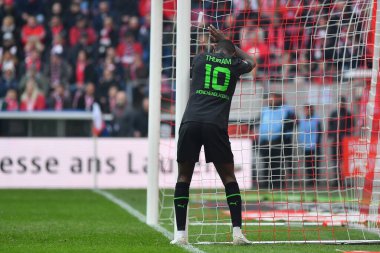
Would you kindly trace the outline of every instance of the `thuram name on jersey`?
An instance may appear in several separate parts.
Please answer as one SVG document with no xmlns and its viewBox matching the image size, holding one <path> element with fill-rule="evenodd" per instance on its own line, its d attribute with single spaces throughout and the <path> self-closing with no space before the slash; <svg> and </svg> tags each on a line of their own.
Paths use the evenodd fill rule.
<svg viewBox="0 0 380 253">
<path fill-rule="evenodd" d="M 231 65 L 232 63 L 232 62 L 231 58 L 219 58 L 214 56 L 208 55 L 206 55 L 206 60 L 209 61 L 218 63 L 227 65 Z"/>
</svg>

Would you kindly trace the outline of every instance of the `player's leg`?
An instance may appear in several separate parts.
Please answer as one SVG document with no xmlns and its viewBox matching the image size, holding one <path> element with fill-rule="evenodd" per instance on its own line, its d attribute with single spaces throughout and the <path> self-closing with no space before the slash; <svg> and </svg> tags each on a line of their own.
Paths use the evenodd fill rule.
<svg viewBox="0 0 380 253">
<path fill-rule="evenodd" d="M 185 231 L 186 227 L 187 213 L 187 208 L 189 200 L 189 192 L 190 184 L 194 169 L 195 164 L 194 162 L 190 162 L 184 161 L 186 162 L 178 162 L 178 176 L 174 194 L 174 204 L 176 216 L 176 220 L 177 230 L 180 235 L 181 231 Z"/>
<path fill-rule="evenodd" d="M 233 229 L 233 243 L 236 245 L 240 245 L 249 244 L 250 242 L 246 239 L 241 230 L 242 224 L 242 201 L 239 186 L 236 179 L 234 171 L 234 163 L 223 163 L 213 162 L 221 179 L 225 187 L 226 200 L 230 211 L 231 220 Z"/>
<path fill-rule="evenodd" d="M 189 198 L 189 189 L 194 169 L 195 163 L 199 158 L 199 154 L 202 143 L 199 124 L 187 123 L 180 126 L 179 134 L 177 152 L 178 172 L 178 176 L 174 194 L 174 203 L 176 218 L 177 232 L 174 240 L 170 243 L 175 244 L 186 244 L 188 243 L 186 231 L 187 209 Z"/>
<path fill-rule="evenodd" d="M 234 163 L 217 163 L 213 162 L 221 179 L 225 187 L 226 200 L 230 210 L 231 218 L 232 223 L 233 227 L 241 227 L 242 223 L 241 206 L 241 198 L 239 186 L 236 179 L 234 172 Z"/>
<path fill-rule="evenodd" d="M 212 125 L 205 125 L 202 132 L 205 150 L 206 162 L 213 162 L 222 181 L 225 187 L 226 199 L 229 207 L 233 229 L 233 244 L 246 244 L 250 243 L 244 236 L 241 231 L 242 221 L 242 203 L 239 186 L 236 179 L 234 171 L 234 161 L 227 131 L 224 130 Z"/>
</svg>

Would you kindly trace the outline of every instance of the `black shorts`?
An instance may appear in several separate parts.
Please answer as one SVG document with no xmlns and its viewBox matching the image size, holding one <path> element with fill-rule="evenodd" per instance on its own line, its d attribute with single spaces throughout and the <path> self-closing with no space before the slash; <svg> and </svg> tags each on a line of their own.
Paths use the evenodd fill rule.
<svg viewBox="0 0 380 253">
<path fill-rule="evenodd" d="M 216 163 L 233 163 L 233 156 L 227 131 L 213 124 L 192 122 L 182 123 L 179 130 L 179 135 L 177 149 L 177 162 L 199 162 L 199 156 L 202 145 L 204 145 L 205 156 L 207 163 L 211 162 Z"/>
</svg>

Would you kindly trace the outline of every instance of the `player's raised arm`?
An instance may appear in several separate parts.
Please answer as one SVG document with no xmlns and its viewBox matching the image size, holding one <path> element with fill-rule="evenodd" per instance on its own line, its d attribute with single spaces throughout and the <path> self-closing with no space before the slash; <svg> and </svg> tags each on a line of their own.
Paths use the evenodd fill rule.
<svg viewBox="0 0 380 253">
<path fill-rule="evenodd" d="M 247 53 L 245 52 L 235 45 L 236 52 L 236 56 L 246 61 L 252 65 L 252 69 L 256 67 L 256 64 L 253 57 Z M 212 25 L 210 25 L 208 29 L 209 30 L 212 41 L 217 42 L 221 40 L 229 39 L 218 29 L 217 29 Z"/>
</svg>

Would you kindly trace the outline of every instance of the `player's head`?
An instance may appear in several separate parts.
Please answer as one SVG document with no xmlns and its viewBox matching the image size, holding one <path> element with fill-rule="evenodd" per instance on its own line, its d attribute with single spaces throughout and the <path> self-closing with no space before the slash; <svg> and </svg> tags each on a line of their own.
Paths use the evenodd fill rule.
<svg viewBox="0 0 380 253">
<path fill-rule="evenodd" d="M 341 96 L 340 99 L 339 107 L 342 108 L 346 108 L 347 106 L 347 99 L 343 96 Z"/>
<path fill-rule="evenodd" d="M 306 118 L 309 118 L 313 116 L 314 114 L 314 106 L 309 104 L 305 104 L 304 107 L 304 111 Z"/>
<path fill-rule="evenodd" d="M 268 98 L 268 105 L 271 107 L 278 107 L 283 105 L 283 97 L 281 93 L 271 92 L 270 91 Z"/>
<path fill-rule="evenodd" d="M 215 52 L 219 53 L 218 52 L 226 54 L 228 56 L 233 56 L 235 54 L 236 50 L 234 45 L 232 41 L 228 40 L 221 40 L 216 44 L 215 48 Z"/>
</svg>

